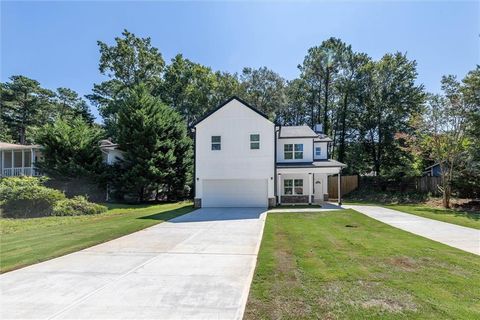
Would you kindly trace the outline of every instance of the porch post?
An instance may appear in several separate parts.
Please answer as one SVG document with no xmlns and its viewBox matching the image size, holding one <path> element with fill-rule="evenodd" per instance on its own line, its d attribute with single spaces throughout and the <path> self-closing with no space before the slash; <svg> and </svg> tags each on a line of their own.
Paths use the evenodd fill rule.
<svg viewBox="0 0 480 320">
<path fill-rule="evenodd" d="M 0 151 L 1 153 L 1 169 L 2 171 L 0 173 L 0 177 L 4 175 L 5 168 L 4 167 L 4 150 L 2 150 Z"/>
<path fill-rule="evenodd" d="M 338 178 L 338 205 L 341 205 L 342 204 L 341 197 L 341 172 L 339 169 Z"/>
<path fill-rule="evenodd" d="M 309 195 L 308 202 L 310 206 L 312 203 L 312 191 L 313 187 L 311 186 L 313 186 L 312 181 L 313 183 L 312 178 L 312 173 L 309 173 L 308 175 L 309 179 L 308 177 L 309 185 Z"/>
<path fill-rule="evenodd" d="M 14 162 L 14 151 L 12 148 L 11 153 L 11 162 L 12 172 L 11 176 L 15 176 L 14 167 L 15 169 Z"/>
<path fill-rule="evenodd" d="M 25 171 L 24 173 L 25 167 L 25 160 L 24 157 L 25 159 L 24 151 L 26 150 L 22 149 L 22 176 L 25 175 Z"/>
<path fill-rule="evenodd" d="M 280 172 L 277 176 L 277 190 L 278 204 L 281 205 L 281 176 Z"/>
</svg>

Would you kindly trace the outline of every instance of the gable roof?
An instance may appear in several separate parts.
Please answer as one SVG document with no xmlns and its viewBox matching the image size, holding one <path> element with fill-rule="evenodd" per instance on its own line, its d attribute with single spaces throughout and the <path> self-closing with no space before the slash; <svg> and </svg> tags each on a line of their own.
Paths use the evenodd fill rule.
<svg viewBox="0 0 480 320">
<path fill-rule="evenodd" d="M 281 126 L 279 133 L 279 138 L 318 138 L 319 135 L 312 130 L 309 126 L 303 125 L 301 126 Z"/>
<path fill-rule="evenodd" d="M 39 145 L 25 145 L 13 144 L 4 142 L 0 142 L 0 150 L 26 150 L 35 149 L 39 149 L 42 147 Z"/>
<path fill-rule="evenodd" d="M 256 113 L 270 121 L 270 120 L 267 115 L 266 115 L 252 106 L 248 104 L 248 103 L 241 99 L 236 96 L 232 96 L 231 98 L 221 104 L 217 107 L 211 111 L 209 112 L 204 116 L 193 124 L 191 125 L 192 129 L 204 120 L 229 103 L 234 100 L 236 100 Z"/>
</svg>

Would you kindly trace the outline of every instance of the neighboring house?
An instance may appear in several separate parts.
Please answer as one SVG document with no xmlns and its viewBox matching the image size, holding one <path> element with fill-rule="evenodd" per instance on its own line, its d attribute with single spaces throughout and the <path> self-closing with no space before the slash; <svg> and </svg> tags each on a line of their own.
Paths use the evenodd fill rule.
<svg viewBox="0 0 480 320">
<path fill-rule="evenodd" d="M 425 169 L 423 172 L 423 176 L 440 177 L 441 175 L 441 168 L 439 163 L 434 164 L 426 168 Z"/>
<path fill-rule="evenodd" d="M 123 159 L 124 157 L 124 153 L 123 151 L 119 149 L 119 145 L 113 143 L 109 140 L 101 140 L 99 143 L 99 147 L 102 152 L 104 162 L 109 165 L 113 165 L 116 162 Z"/>
<path fill-rule="evenodd" d="M 321 132 L 321 125 L 316 126 L 316 132 L 307 126 L 277 126 L 266 116 L 237 97 L 233 97 L 193 125 L 195 136 L 195 207 L 263 207 L 286 203 L 307 204 L 323 202 L 328 199 L 328 176 L 337 174 L 340 180 L 340 172 L 346 165 L 328 158 L 328 144 L 332 140 Z M 342 202 L 339 195 L 338 201 Z"/>
<path fill-rule="evenodd" d="M 35 163 L 42 158 L 41 146 L 37 145 L 22 145 L 0 142 L 0 177 L 25 176 L 37 176 L 41 175 L 39 170 L 35 168 Z"/>
</svg>

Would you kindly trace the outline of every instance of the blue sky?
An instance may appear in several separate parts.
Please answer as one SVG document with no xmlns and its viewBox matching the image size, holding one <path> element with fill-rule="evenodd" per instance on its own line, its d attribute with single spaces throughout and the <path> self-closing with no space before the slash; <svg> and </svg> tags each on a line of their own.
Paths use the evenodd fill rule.
<svg viewBox="0 0 480 320">
<path fill-rule="evenodd" d="M 192 60 L 219 70 L 239 72 L 246 66 L 254 67 L 267 66 L 289 80 L 298 76 L 297 65 L 301 63 L 308 49 L 333 36 L 351 44 L 354 50 L 364 52 L 376 59 L 388 52 L 403 51 L 418 62 L 419 83 L 423 83 L 429 91 L 438 92 L 442 74 L 454 74 L 460 77 L 480 63 L 480 9 L 479 2 L 358 2 L 157 2 L 93 1 L 71 2 L 9 2 L 1 1 L 1 82 L 6 81 L 11 75 L 22 74 L 37 80 L 45 87 L 52 89 L 62 86 L 71 88 L 83 95 L 88 94 L 94 83 L 104 80 L 98 70 L 99 53 L 96 41 L 100 40 L 109 43 L 125 28 L 139 36 L 152 38 L 152 44 L 160 49 L 166 61 L 179 53 Z"/>
</svg>

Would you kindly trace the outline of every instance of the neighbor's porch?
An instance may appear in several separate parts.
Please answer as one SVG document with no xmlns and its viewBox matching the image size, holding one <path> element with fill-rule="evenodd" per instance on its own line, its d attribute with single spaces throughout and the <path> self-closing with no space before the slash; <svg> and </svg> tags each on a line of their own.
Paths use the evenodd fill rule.
<svg viewBox="0 0 480 320">
<path fill-rule="evenodd" d="M 37 146 L 27 146 L 11 144 L 2 143 L 0 147 L 0 176 L 3 177 L 26 176 L 40 176 L 41 174 L 39 170 L 35 167 L 35 163 L 39 160 L 41 154 Z"/>
<path fill-rule="evenodd" d="M 276 195 L 278 205 L 287 204 L 321 204 L 329 200 L 328 189 L 328 177 L 332 175 L 338 174 L 338 179 L 340 179 L 340 168 L 277 168 Z M 338 202 L 341 203 L 341 196 L 338 197 Z M 339 188 L 339 196 L 341 192 Z"/>
</svg>

